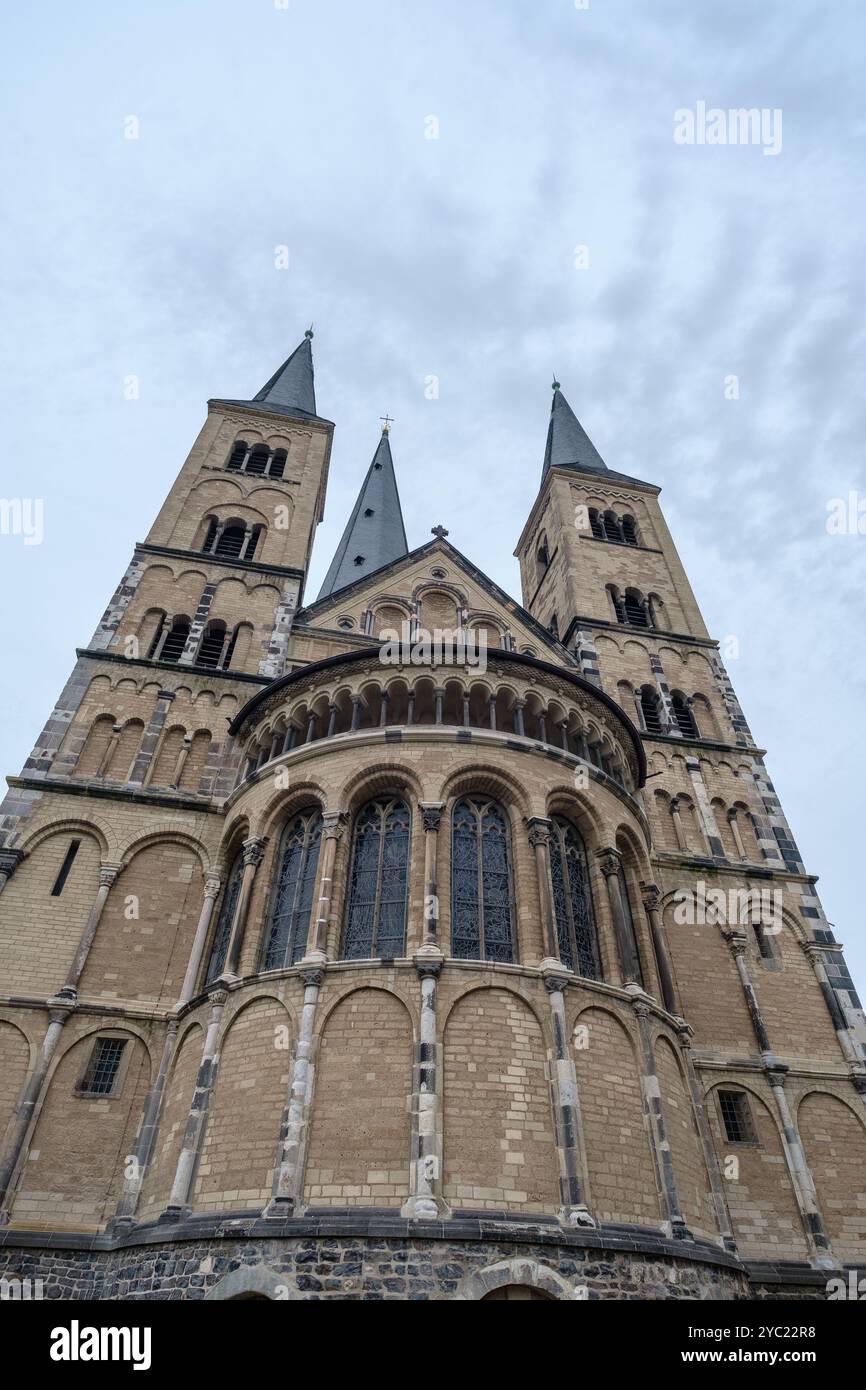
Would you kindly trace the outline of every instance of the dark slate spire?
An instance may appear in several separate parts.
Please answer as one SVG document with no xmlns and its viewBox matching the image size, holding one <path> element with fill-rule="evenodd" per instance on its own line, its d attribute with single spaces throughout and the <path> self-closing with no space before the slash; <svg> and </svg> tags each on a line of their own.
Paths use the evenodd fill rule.
<svg viewBox="0 0 866 1390">
<path fill-rule="evenodd" d="M 572 467 L 597 472 L 607 471 L 605 464 L 578 420 L 561 391 L 559 383 L 555 381 L 553 385 L 554 392 L 542 474 L 542 482 L 551 467 Z"/>
<path fill-rule="evenodd" d="M 318 601 L 408 554 L 408 548 L 390 446 L 388 429 L 386 425 L 361 489 L 360 493 L 318 596 Z"/>
<path fill-rule="evenodd" d="M 254 405 L 269 412 L 305 419 L 318 419 L 316 405 L 311 341 L 314 333 L 311 327 L 306 332 L 303 340 L 272 377 L 250 401 L 222 400 L 218 403 L 233 405 Z"/>
</svg>

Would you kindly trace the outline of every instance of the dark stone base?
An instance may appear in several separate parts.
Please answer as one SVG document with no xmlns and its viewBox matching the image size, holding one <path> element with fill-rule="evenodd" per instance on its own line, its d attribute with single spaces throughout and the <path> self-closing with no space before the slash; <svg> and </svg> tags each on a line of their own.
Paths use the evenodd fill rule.
<svg viewBox="0 0 866 1390">
<path fill-rule="evenodd" d="M 475 1300 L 507 1284 L 529 1285 L 545 1296 L 565 1300 L 724 1300 L 823 1297 L 827 1275 L 804 1266 L 772 1266 L 754 1267 L 751 1272 L 733 1255 L 710 1243 L 668 1239 L 651 1230 L 606 1225 L 595 1231 L 566 1230 L 554 1222 L 457 1213 L 448 1221 L 410 1221 L 386 1211 L 308 1211 L 302 1218 L 282 1221 L 235 1215 L 183 1219 L 170 1226 L 158 1223 L 99 1236 L 8 1230 L 0 1231 L 0 1276 L 41 1282 L 40 1296 L 60 1300 L 219 1299 L 262 1297 L 281 1300 Z"/>
</svg>

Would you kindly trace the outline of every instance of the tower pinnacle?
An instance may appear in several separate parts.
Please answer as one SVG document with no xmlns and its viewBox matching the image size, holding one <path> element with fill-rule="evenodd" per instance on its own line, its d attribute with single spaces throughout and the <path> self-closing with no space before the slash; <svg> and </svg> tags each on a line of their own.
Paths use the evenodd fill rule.
<svg viewBox="0 0 866 1390">
<path fill-rule="evenodd" d="M 391 562 L 408 554 L 408 548 L 391 452 L 389 434 L 390 417 L 383 417 L 383 428 L 379 443 L 355 505 L 318 596 L 322 599 Z"/>
<path fill-rule="evenodd" d="M 607 472 L 606 465 L 575 415 L 562 392 L 560 384 L 555 378 L 552 384 L 553 398 L 542 475 L 542 481 L 551 467 L 570 467 L 597 472 Z"/>
</svg>

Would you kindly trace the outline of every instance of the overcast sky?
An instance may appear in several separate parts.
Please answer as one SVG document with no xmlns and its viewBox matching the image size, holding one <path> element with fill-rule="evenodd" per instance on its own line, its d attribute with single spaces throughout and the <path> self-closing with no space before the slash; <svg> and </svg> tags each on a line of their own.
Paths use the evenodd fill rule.
<svg viewBox="0 0 866 1390">
<path fill-rule="evenodd" d="M 728 668 L 797 838 L 860 985 L 866 986 L 862 822 L 866 536 L 826 534 L 827 503 L 866 488 L 864 477 L 864 14 L 862 2 L 636 0 L 446 0 L 162 0 L 131 6 L 47 1 L 7 13 L 0 109 L 5 137 L 0 273 L 4 279 L 2 496 L 44 498 L 44 543 L 0 535 L 3 611 L 0 768 L 18 772 L 71 668 L 195 438 L 208 396 L 251 396 L 314 323 L 318 410 L 337 423 L 326 519 L 319 530 L 308 594 L 316 594 L 388 413 L 410 547 L 423 543 L 437 522 L 486 573 L 519 597 L 514 547 L 539 483 L 553 372 L 609 466 L 662 485 L 665 512 L 713 636 L 737 635 L 742 653 Z M 782 148 L 675 143 L 675 111 L 708 107 L 782 110 Z M 141 383 L 137 401 L 123 396 L 129 375 Z M 436 375 L 439 400 L 425 397 L 425 378 Z"/>
</svg>

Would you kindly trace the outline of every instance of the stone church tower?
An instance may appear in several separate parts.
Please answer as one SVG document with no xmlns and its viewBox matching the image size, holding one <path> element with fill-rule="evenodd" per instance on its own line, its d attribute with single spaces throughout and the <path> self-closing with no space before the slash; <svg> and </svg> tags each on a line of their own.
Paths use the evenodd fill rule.
<svg viewBox="0 0 866 1390">
<path fill-rule="evenodd" d="M 304 592 L 312 545 L 325 503 L 333 425 L 317 413 L 310 334 L 253 399 L 216 399 L 160 513 L 129 565 L 2 808 L 0 826 L 0 1271 L 42 1279 L 63 1297 L 437 1298 L 823 1297 L 829 1271 L 866 1261 L 866 1075 L 863 1016 L 841 954 L 662 517 L 655 485 L 609 469 L 555 385 L 541 481 L 518 545 L 523 604 L 516 602 L 449 543 L 445 529 L 409 550 L 386 425 L 319 597 Z"/>
</svg>

